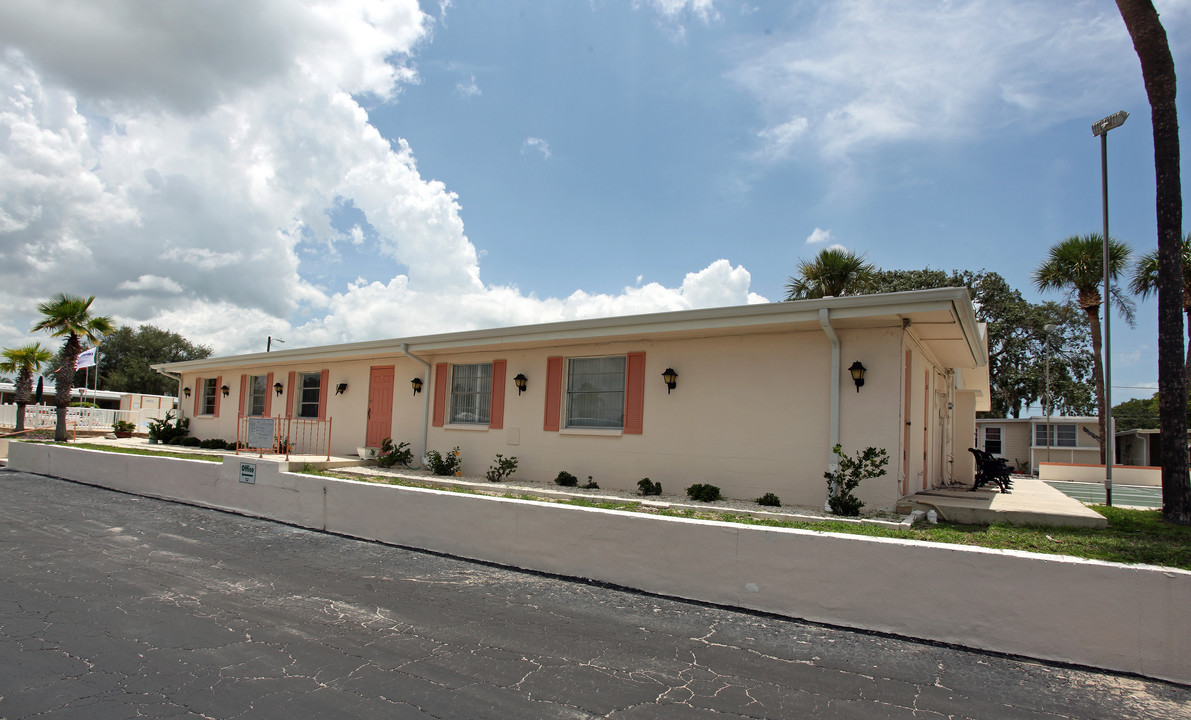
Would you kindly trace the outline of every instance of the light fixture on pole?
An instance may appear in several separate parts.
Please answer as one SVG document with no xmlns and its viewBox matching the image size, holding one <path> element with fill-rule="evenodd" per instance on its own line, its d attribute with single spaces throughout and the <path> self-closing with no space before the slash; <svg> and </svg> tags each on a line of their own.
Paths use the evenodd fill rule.
<svg viewBox="0 0 1191 720">
<path fill-rule="evenodd" d="M 270 336 L 268 336 L 267 344 L 267 348 L 266 352 L 271 352 L 271 345 L 275 342 L 284 344 L 285 342 L 283 339 Z"/>
<path fill-rule="evenodd" d="M 1101 138 L 1102 202 L 1103 230 L 1103 304 L 1104 310 L 1103 329 L 1104 411 L 1106 416 L 1104 420 L 1105 470 L 1105 482 L 1106 504 L 1112 506 L 1112 471 L 1115 458 L 1115 439 L 1114 426 L 1111 410 L 1111 367 L 1110 302 L 1110 254 L 1108 200 L 1107 137 L 1109 131 L 1123 125 L 1129 114 L 1122 110 L 1098 121 L 1092 125 L 1093 136 Z"/>
</svg>

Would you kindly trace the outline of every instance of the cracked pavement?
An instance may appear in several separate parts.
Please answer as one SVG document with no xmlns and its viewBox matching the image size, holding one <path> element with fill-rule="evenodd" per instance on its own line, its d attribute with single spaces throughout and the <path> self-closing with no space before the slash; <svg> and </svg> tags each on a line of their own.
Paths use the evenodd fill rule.
<svg viewBox="0 0 1191 720">
<path fill-rule="evenodd" d="M 51 718 L 604 718 L 1191 718 L 1191 688 L 837 629 L 638 594 L 308 531 L 267 521 L 128 495 L 4 469 L 0 473 L 0 719 Z"/>
</svg>

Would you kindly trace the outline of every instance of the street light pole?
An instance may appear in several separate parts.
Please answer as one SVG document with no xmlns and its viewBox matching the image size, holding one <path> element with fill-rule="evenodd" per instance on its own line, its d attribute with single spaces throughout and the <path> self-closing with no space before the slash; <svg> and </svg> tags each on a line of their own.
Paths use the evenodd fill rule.
<svg viewBox="0 0 1191 720">
<path fill-rule="evenodd" d="M 1114 424 L 1111 412 L 1111 367 L 1110 302 L 1110 266 L 1108 200 L 1107 138 L 1109 131 L 1123 125 L 1129 114 L 1122 110 L 1098 121 L 1092 125 L 1093 136 L 1101 139 L 1102 198 L 1103 230 L 1103 253 L 1104 275 L 1103 281 L 1104 335 L 1103 350 L 1105 418 L 1105 482 L 1106 504 L 1112 506 L 1112 475 L 1115 456 L 1115 441 Z"/>
<path fill-rule="evenodd" d="M 271 336 L 268 336 L 267 344 L 267 348 L 266 352 L 271 352 L 271 346 L 274 342 L 281 343 L 286 342 L 280 338 L 275 338 Z"/>
<path fill-rule="evenodd" d="M 1046 346 L 1045 381 L 1046 385 L 1045 398 L 1046 431 L 1046 462 L 1050 463 L 1051 436 L 1052 432 L 1051 423 L 1052 401 L 1050 377 L 1051 338 L 1053 331 L 1058 327 L 1054 324 L 1047 324 L 1043 327 L 1046 334 Z"/>
</svg>

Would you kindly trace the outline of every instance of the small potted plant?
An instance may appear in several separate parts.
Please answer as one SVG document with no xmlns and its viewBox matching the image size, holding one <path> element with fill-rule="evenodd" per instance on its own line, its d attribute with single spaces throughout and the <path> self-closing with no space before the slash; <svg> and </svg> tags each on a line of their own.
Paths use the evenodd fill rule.
<svg viewBox="0 0 1191 720">
<path fill-rule="evenodd" d="M 134 423 L 117 419 L 113 424 L 114 435 L 118 438 L 130 438 L 132 437 L 136 427 Z"/>
</svg>

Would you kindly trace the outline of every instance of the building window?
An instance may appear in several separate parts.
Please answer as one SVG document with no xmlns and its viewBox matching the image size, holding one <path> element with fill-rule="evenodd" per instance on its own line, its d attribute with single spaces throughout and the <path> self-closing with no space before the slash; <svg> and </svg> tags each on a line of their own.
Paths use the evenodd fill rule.
<svg viewBox="0 0 1191 720">
<path fill-rule="evenodd" d="M 1077 447 L 1077 429 L 1075 424 L 1036 424 L 1035 429 L 1035 446 L 1068 447 Z M 1048 443 L 1048 426 L 1050 430 Z"/>
<path fill-rule="evenodd" d="M 626 359 L 625 355 L 612 357 L 574 358 L 569 360 L 567 369 L 565 427 L 573 428 L 624 429 Z"/>
<path fill-rule="evenodd" d="M 451 365 L 450 403 L 449 424 L 489 424 L 490 418 L 493 367 L 491 363 Z"/>
<path fill-rule="evenodd" d="M 217 378 L 203 378 L 201 382 L 200 393 L 200 415 L 215 415 L 217 384 Z"/>
<path fill-rule="evenodd" d="M 298 393 L 295 404 L 296 416 L 303 418 L 319 418 L 319 413 L 321 386 L 321 373 L 298 373 Z"/>
<path fill-rule="evenodd" d="M 266 402 L 270 389 L 267 375 L 254 375 L 249 378 L 248 390 L 247 415 L 254 416 L 264 416 L 266 409 Z"/>
<path fill-rule="evenodd" d="M 1002 437 L 1002 428 L 999 426 L 986 426 L 984 429 L 984 451 L 994 455 L 1002 455 L 1003 450 Z"/>
</svg>

